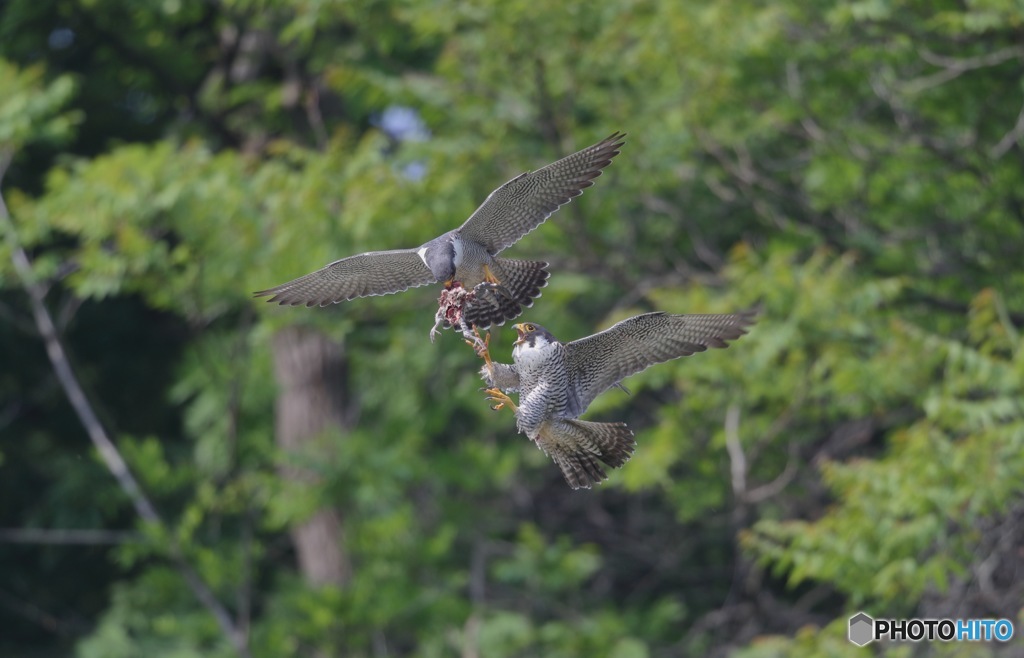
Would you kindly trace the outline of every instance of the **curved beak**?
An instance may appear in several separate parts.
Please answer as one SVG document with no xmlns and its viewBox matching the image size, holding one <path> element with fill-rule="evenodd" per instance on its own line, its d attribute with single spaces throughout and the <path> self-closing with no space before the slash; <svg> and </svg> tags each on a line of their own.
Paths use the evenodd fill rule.
<svg viewBox="0 0 1024 658">
<path fill-rule="evenodd" d="M 516 341 L 514 341 L 513 345 L 516 346 L 523 344 L 525 339 L 524 332 L 522 324 L 516 324 L 512 326 L 516 331 L 518 336 Z"/>
</svg>

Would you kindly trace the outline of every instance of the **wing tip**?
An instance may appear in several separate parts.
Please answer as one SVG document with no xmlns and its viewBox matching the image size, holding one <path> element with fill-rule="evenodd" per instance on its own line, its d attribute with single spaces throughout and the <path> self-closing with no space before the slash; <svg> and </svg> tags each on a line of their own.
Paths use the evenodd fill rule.
<svg viewBox="0 0 1024 658">
<path fill-rule="evenodd" d="M 259 299 L 265 297 L 269 297 L 263 301 L 267 303 L 276 303 L 279 305 L 291 304 L 287 300 L 283 299 L 281 294 L 282 290 L 275 288 L 252 292 L 253 299 Z"/>
<path fill-rule="evenodd" d="M 586 149 L 594 159 L 590 163 L 589 168 L 584 173 L 580 181 L 580 191 L 584 188 L 594 184 L 594 179 L 600 176 L 605 168 L 609 166 L 614 158 L 621 153 L 620 149 L 625 143 L 626 134 L 616 131 L 606 138 Z"/>
<path fill-rule="evenodd" d="M 752 327 L 756 324 L 763 309 L 763 303 L 759 300 L 752 306 L 742 311 L 732 314 L 736 321 L 732 324 L 724 329 L 719 335 L 714 337 L 715 343 L 713 344 L 709 342 L 709 347 L 718 348 L 726 348 L 730 345 L 729 341 L 734 341 L 747 334 Z"/>
<path fill-rule="evenodd" d="M 622 146 L 625 142 L 625 138 L 629 133 L 622 132 L 617 130 L 600 142 L 600 144 L 608 144 L 612 142 L 618 142 L 617 146 Z"/>
<path fill-rule="evenodd" d="M 626 142 L 627 133 L 616 131 L 600 142 L 596 146 L 600 147 L 603 151 L 606 149 L 609 153 L 609 160 L 619 154 L 619 150 Z"/>
<path fill-rule="evenodd" d="M 335 300 L 328 298 L 323 298 L 305 299 L 287 296 L 287 288 L 280 287 L 270 289 L 252 292 L 254 300 L 264 297 L 269 297 L 263 301 L 267 303 L 275 303 L 280 306 L 288 306 L 293 307 L 304 306 L 308 308 L 317 307 L 321 308 L 348 300 L 344 299 Z"/>
</svg>

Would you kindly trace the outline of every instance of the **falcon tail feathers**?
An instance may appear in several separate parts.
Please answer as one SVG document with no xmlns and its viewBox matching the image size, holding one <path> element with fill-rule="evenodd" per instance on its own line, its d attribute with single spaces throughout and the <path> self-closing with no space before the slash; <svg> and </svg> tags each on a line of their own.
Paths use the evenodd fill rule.
<svg viewBox="0 0 1024 658">
<path fill-rule="evenodd" d="M 546 269 L 549 263 L 541 261 L 532 261 L 494 258 L 496 269 L 499 273 L 501 285 L 481 284 L 475 288 L 476 297 L 467 303 L 464 312 L 464 318 L 468 325 L 483 329 L 503 323 L 520 315 L 525 307 L 532 306 L 534 298 L 541 296 L 541 288 L 545 287 L 550 274 Z"/>
<path fill-rule="evenodd" d="M 623 423 L 601 423 L 577 420 L 559 419 L 548 422 L 542 431 L 541 440 L 547 445 L 546 450 L 560 468 L 567 483 L 572 489 L 587 488 L 608 478 L 601 463 L 614 468 L 620 467 L 630 459 L 635 449 L 634 433 Z"/>
</svg>

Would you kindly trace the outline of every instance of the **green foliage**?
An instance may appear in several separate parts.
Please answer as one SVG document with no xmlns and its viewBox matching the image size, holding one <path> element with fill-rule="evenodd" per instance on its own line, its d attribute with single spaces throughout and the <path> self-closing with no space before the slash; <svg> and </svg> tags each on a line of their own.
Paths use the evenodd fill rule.
<svg viewBox="0 0 1024 658">
<path fill-rule="evenodd" d="M 176 657 L 197 656 L 231 656 L 233 651 L 220 635 L 214 622 L 209 616 L 195 607 L 189 592 L 181 587 L 179 575 L 172 569 L 164 567 L 151 567 L 138 579 L 129 585 L 118 585 L 114 588 L 111 605 L 92 636 L 80 643 L 77 654 L 85 658 L 124 658 L 141 655 L 158 655 Z"/>
<path fill-rule="evenodd" d="M 908 333 L 905 352 L 933 354 L 943 377 L 919 390 L 919 421 L 893 432 L 888 453 L 878 460 L 823 464 L 824 481 L 841 504 L 817 521 L 763 521 L 746 538 L 748 545 L 795 584 L 808 578 L 831 582 L 850 595 L 853 604 L 861 607 L 869 603 L 904 612 L 927 590 L 947 591 L 950 580 L 965 576 L 965 566 L 979 538 L 978 519 L 1000 513 L 1017 494 L 1024 471 L 1024 462 L 1020 458 L 1024 444 L 1020 344 L 1016 342 L 1000 353 L 984 355 L 975 348 L 914 329 Z M 997 315 L 978 311 L 972 321 L 975 332 L 1005 335 Z M 989 290 L 974 304 L 976 309 L 992 303 L 993 296 Z M 988 315 L 988 327 L 981 326 L 981 315 Z"/>
<path fill-rule="evenodd" d="M 80 112 L 61 112 L 76 90 L 71 76 L 59 76 L 51 81 L 46 81 L 44 68 L 39 65 L 22 70 L 10 62 L 0 58 L 0 135 L 0 152 L 12 153 L 33 142 L 50 142 L 58 144 L 67 140 L 80 119 Z"/>
<path fill-rule="evenodd" d="M 1024 449 L 1020 148 L 1020 8 L 1004 2 L 690 3 L 588 3 L 263 0 L 47 3 L 13 0 L 0 21 L 0 148 L 15 156 L 2 192 L 82 378 L 134 473 L 168 522 L 140 528 L 142 537 L 75 563 L 64 547 L 0 557 L 0 591 L 84 621 L 59 645 L 39 631 L 0 641 L 0 653 L 40 646 L 90 656 L 233 656 L 231 646 L 167 559 L 172 540 L 246 633 L 254 655 L 437 656 L 853 656 L 845 621 L 853 609 L 891 616 L 955 608 L 959 615 L 1020 617 L 1019 560 L 1004 546 L 1018 538 Z M 490 413 L 479 392 L 478 359 L 452 334 L 427 342 L 437 291 L 424 289 L 322 309 L 284 308 L 253 301 L 250 294 L 355 252 L 416 245 L 458 225 L 496 184 L 615 131 L 630 132 L 624 151 L 592 188 L 508 253 L 551 261 L 551 284 L 528 314 L 568 341 L 643 311 L 725 312 L 761 304 L 761 320 L 736 344 L 650 369 L 597 399 L 586 418 L 627 421 L 638 435 L 635 457 L 594 492 L 567 491 L 551 461 L 515 431 L 512 415 Z M 0 354 L 0 431 L 18 438 L 3 446 L 0 526 L 123 529 L 138 525 L 57 393 L 14 280 L 0 277 Z M 332 337 L 344 349 L 346 430 L 325 431 L 302 450 L 283 451 L 275 440 L 274 335 L 297 323 Z M 297 568 L 290 534 L 325 507 L 338 512 L 352 577 L 341 588 L 309 585 Z M 396 104 L 414 108 L 430 130 L 423 141 L 400 140 L 380 126 L 381 112 Z M 491 352 L 508 361 L 511 332 L 496 329 Z M 73 45 L 39 50 L 59 28 L 72 31 Z M 314 475 L 303 482 L 280 477 L 289 468 Z M 893 644 L 877 652 L 902 657 L 912 651 Z"/>
</svg>

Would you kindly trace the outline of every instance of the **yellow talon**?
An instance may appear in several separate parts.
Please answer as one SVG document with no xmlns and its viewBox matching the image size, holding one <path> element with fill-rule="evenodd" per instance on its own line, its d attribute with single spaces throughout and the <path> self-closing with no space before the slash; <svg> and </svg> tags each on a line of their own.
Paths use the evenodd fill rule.
<svg viewBox="0 0 1024 658">
<path fill-rule="evenodd" d="M 489 371 L 493 369 L 493 364 L 489 352 L 489 343 L 491 335 L 489 331 L 483 338 L 481 336 L 478 328 L 474 326 L 473 331 L 476 340 L 471 340 L 465 339 L 466 344 L 472 346 L 479 357 L 483 359 Z"/>
<path fill-rule="evenodd" d="M 485 264 L 483 267 L 484 277 L 484 281 L 488 283 L 495 284 L 500 284 L 501 282 L 493 273 L 490 269 L 488 265 Z"/>
<path fill-rule="evenodd" d="M 490 395 L 486 398 L 486 400 L 498 403 L 490 407 L 496 411 L 506 407 L 510 408 L 513 412 L 517 412 L 517 407 L 507 395 L 498 388 L 492 388 L 484 391 Z"/>
</svg>

